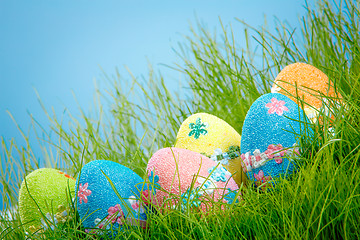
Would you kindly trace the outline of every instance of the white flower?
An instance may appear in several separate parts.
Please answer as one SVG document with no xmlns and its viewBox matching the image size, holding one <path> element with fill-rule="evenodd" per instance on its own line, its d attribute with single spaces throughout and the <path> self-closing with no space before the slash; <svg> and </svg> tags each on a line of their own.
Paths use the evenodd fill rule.
<svg viewBox="0 0 360 240">
<path fill-rule="evenodd" d="M 136 203 L 137 199 L 135 196 L 130 196 L 128 200 L 130 204 L 131 205 Z"/>
<path fill-rule="evenodd" d="M 101 219 L 100 218 L 96 218 L 94 221 L 94 224 L 97 225 L 101 222 Z"/>
</svg>

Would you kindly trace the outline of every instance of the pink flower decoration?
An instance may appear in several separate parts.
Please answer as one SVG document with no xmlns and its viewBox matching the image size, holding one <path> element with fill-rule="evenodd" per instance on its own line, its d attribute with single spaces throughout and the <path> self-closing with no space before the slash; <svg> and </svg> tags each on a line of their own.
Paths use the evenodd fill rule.
<svg viewBox="0 0 360 240">
<path fill-rule="evenodd" d="M 247 172 L 247 168 L 244 163 L 245 162 L 241 161 L 241 165 L 243 169 L 243 172 L 246 173 Z"/>
<path fill-rule="evenodd" d="M 139 202 L 137 201 L 130 206 L 135 210 L 137 210 L 139 207 Z"/>
<path fill-rule="evenodd" d="M 270 181 L 271 180 L 271 176 L 264 176 L 264 173 L 261 169 L 258 174 L 254 173 L 254 175 L 255 179 L 259 181 L 256 181 L 258 187 L 259 186 L 263 184 L 263 188 L 265 189 L 265 188 L 273 186 L 269 183 L 267 183 L 266 182 Z M 264 183 L 266 183 L 266 184 L 264 184 Z"/>
<path fill-rule="evenodd" d="M 251 162 L 249 158 L 250 155 L 245 155 L 247 154 L 242 153 L 240 156 L 242 160 L 241 164 L 242 164 L 243 171 L 246 173 L 247 171 L 247 167 L 251 166 Z"/>
<path fill-rule="evenodd" d="M 297 154 L 295 155 L 300 155 L 300 153 L 298 149 L 296 148 L 295 147 L 294 152 Z"/>
<path fill-rule="evenodd" d="M 108 214 L 109 214 L 106 218 L 111 220 L 112 223 L 119 222 L 117 223 L 122 224 L 122 219 L 124 215 L 122 210 L 119 204 L 117 204 L 113 207 L 110 207 L 108 210 Z M 119 217 L 118 215 L 119 213 Z"/>
<path fill-rule="evenodd" d="M 117 213 L 118 211 L 119 213 L 119 209 L 118 204 L 113 207 L 110 207 L 108 210 L 108 214 L 111 216 Z"/>
<path fill-rule="evenodd" d="M 124 224 L 123 218 L 124 219 L 123 215 L 119 217 L 116 219 L 116 222 L 120 225 Z"/>
<path fill-rule="evenodd" d="M 254 173 L 254 176 L 256 180 L 260 181 L 264 179 L 264 173 L 261 169 L 258 174 Z"/>
<path fill-rule="evenodd" d="M 272 146 L 275 146 L 271 144 L 270 146 L 269 144 L 267 151 L 266 149 L 264 153 L 268 156 L 267 157 L 270 159 L 274 157 L 273 153 L 274 151 L 274 150 Z"/>
<path fill-rule="evenodd" d="M 269 159 L 271 159 L 275 157 L 274 153 L 276 154 L 278 153 L 282 157 L 285 155 L 286 151 L 287 150 L 282 150 L 283 148 L 281 144 L 276 145 L 272 144 L 270 144 L 265 152 Z M 280 164 L 281 162 L 282 164 L 282 158 L 277 158 L 275 158 L 276 163 Z"/>
<path fill-rule="evenodd" d="M 269 107 L 268 113 L 271 114 L 275 113 L 281 116 L 283 115 L 283 111 L 288 111 L 288 109 L 285 105 L 285 101 L 279 101 L 275 98 L 272 98 L 271 101 L 271 103 L 268 103 L 265 105 L 268 109 Z"/>
<path fill-rule="evenodd" d="M 283 163 L 282 162 L 282 158 L 275 158 L 275 162 L 279 164 Z"/>
<path fill-rule="evenodd" d="M 151 195 L 150 197 L 149 193 L 150 195 L 149 190 L 144 190 L 141 195 L 141 198 L 144 204 L 146 205 L 150 204 L 151 200 Z"/>
<path fill-rule="evenodd" d="M 247 159 L 245 154 L 244 153 L 240 155 L 241 158 L 245 164 L 247 166 L 251 165 L 249 159 Z"/>
<path fill-rule="evenodd" d="M 87 189 L 88 185 L 88 183 L 83 184 L 85 185 L 80 184 L 78 192 L 78 194 L 79 200 L 81 205 L 83 200 L 85 204 L 86 203 L 88 202 L 87 196 L 91 195 L 91 190 Z"/>
</svg>

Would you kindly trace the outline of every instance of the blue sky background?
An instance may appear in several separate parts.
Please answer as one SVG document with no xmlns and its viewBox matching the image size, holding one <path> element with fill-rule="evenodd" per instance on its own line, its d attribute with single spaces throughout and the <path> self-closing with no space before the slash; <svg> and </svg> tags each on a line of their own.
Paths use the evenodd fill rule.
<svg viewBox="0 0 360 240">
<path fill-rule="evenodd" d="M 295 0 L 245 0 L 229 0 L 225 1 L 205 0 L 158 1 L 63 0 L 21 0 L 0 0 L 0 134 L 8 145 L 13 137 L 20 147 L 25 144 L 18 130 L 6 111 L 9 110 L 25 133 L 31 124 L 30 112 L 47 130 L 49 124 L 35 94 L 35 88 L 49 111 L 52 106 L 60 117 L 65 107 L 75 116 L 79 116 L 79 106 L 87 113 L 92 107 L 94 92 L 94 78 L 101 82 L 102 68 L 109 75 L 114 74 L 116 66 L 126 75 L 125 65 L 129 68 L 135 76 L 147 75 L 149 62 L 153 64 L 154 68 L 161 71 L 169 84 L 178 77 L 178 73 L 169 70 L 160 64 L 171 65 L 179 60 L 172 48 L 177 49 L 178 42 L 184 42 L 184 35 L 190 35 L 189 27 L 192 22 L 194 26 L 197 18 L 212 31 L 221 30 L 219 16 L 225 25 L 231 24 L 238 38 L 237 44 L 242 45 L 241 25 L 234 18 L 242 19 L 253 26 L 263 25 L 265 15 L 271 27 L 275 16 L 282 21 L 288 21 L 291 26 L 300 28 L 298 18 L 304 14 L 303 1 Z M 31 139 L 37 158 L 42 158 L 36 139 Z M 3 157 L 1 150 L 2 165 L 4 166 Z M 78 105 L 75 101 L 73 92 L 77 99 Z"/>
</svg>

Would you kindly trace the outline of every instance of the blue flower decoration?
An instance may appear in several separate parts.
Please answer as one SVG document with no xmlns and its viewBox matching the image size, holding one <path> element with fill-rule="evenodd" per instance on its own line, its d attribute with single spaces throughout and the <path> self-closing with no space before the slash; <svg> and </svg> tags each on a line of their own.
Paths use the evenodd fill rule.
<svg viewBox="0 0 360 240">
<path fill-rule="evenodd" d="M 211 173 L 211 178 L 218 182 L 219 181 L 225 182 L 227 181 L 226 174 L 228 172 L 223 166 L 219 165 L 220 166 L 215 166 L 208 169 L 208 172 Z M 213 169 L 216 168 L 215 170 Z"/>
<path fill-rule="evenodd" d="M 189 188 L 186 192 L 181 195 L 181 199 L 182 203 L 181 206 L 183 210 L 186 209 L 187 205 L 189 207 L 198 207 L 201 205 L 201 201 L 199 199 L 200 196 L 198 192 L 198 189 L 195 190 L 190 192 L 190 190 Z"/>
<path fill-rule="evenodd" d="M 210 182 L 212 181 L 207 180 L 203 185 L 204 188 L 206 189 L 211 187 L 214 185 Z"/>
<path fill-rule="evenodd" d="M 161 187 L 159 183 L 158 184 L 159 178 L 159 176 L 158 175 L 154 175 L 153 171 L 151 171 L 151 175 L 148 177 L 151 184 L 151 187 L 150 187 L 153 194 L 157 193 L 156 192 L 156 189 L 161 189 Z"/>
<path fill-rule="evenodd" d="M 191 123 L 189 124 L 189 128 L 192 129 L 189 133 L 188 135 L 190 138 L 193 134 L 194 136 L 194 138 L 197 139 L 199 138 L 201 134 L 206 135 L 208 131 L 204 129 L 208 127 L 208 124 L 206 122 L 202 123 L 200 118 L 197 118 L 196 123 Z"/>
<path fill-rule="evenodd" d="M 228 189 L 227 188 L 228 192 L 224 197 L 225 201 L 226 199 L 228 203 L 231 204 L 232 204 L 235 199 L 237 193 L 238 192 L 234 190 L 234 191 L 229 188 Z M 239 202 L 238 201 L 238 199 L 236 199 L 235 203 Z"/>
</svg>

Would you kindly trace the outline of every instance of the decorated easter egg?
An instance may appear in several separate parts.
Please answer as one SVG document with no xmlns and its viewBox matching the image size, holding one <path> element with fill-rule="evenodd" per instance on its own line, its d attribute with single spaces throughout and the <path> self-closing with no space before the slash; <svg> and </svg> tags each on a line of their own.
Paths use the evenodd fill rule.
<svg viewBox="0 0 360 240">
<path fill-rule="evenodd" d="M 328 104 L 324 104 L 325 99 L 322 98 L 325 96 L 335 98 L 341 98 L 340 94 L 335 92 L 334 86 L 325 73 L 313 66 L 305 63 L 295 63 L 285 67 L 278 75 L 271 90 L 272 93 L 281 93 L 286 95 L 297 103 L 296 96 L 298 96 L 305 101 L 304 110 L 308 117 L 312 122 L 316 122 L 318 118 L 318 114 L 322 107 L 326 113 L 330 110 L 326 108 Z M 340 103 L 333 103 L 338 105 Z M 300 101 L 298 104 L 301 105 Z"/>
<path fill-rule="evenodd" d="M 231 176 L 231 173 L 226 170 L 221 164 L 215 162 L 203 155 L 189 150 L 177 148 L 164 148 L 156 152 L 149 161 L 147 167 L 147 172 L 149 181 L 152 187 L 152 196 L 154 196 L 153 204 L 161 209 L 179 208 L 183 210 L 194 208 L 199 208 L 206 212 L 213 207 L 213 202 L 219 201 L 230 204 L 234 202 L 237 192 L 238 186 Z"/>
<path fill-rule="evenodd" d="M 270 93 L 262 96 L 255 101 L 250 108 L 245 118 L 242 131 L 241 150 L 242 166 L 250 180 L 254 181 L 257 186 L 261 186 L 265 189 L 275 183 L 277 177 L 285 177 L 293 173 L 296 169 L 296 164 L 294 159 L 300 154 L 299 143 L 299 138 L 304 135 L 311 136 L 312 131 L 309 127 L 309 121 L 304 112 L 296 103 L 286 96 L 278 93 Z M 269 183 L 271 179 L 275 179 Z"/>
<path fill-rule="evenodd" d="M 213 115 L 205 113 L 196 113 L 187 118 L 181 125 L 177 135 L 175 147 L 186 149 L 203 154 L 203 155 L 207 156 L 214 161 L 221 163 L 227 170 L 233 174 L 233 178 L 239 186 L 246 181 L 246 174 L 243 173 L 241 169 L 240 158 L 240 146 L 241 136 L 233 127 L 223 120 Z"/>
<path fill-rule="evenodd" d="M 64 223 L 69 217 L 71 199 L 75 196 L 74 193 L 75 179 L 63 172 L 62 171 L 50 168 L 41 168 L 32 172 L 26 176 L 21 185 L 19 192 L 19 211 L 22 224 L 25 224 L 25 228 L 28 232 L 43 231 L 48 229 L 48 227 L 54 228 L 58 224 Z"/>
<path fill-rule="evenodd" d="M 133 225 L 145 228 L 146 224 L 146 217 L 145 204 L 142 204 L 141 197 L 141 193 L 146 191 L 143 179 L 130 169 L 118 163 L 105 160 L 95 160 L 84 165 L 78 178 L 76 184 L 76 201 L 77 209 L 83 225 L 86 231 L 95 234 L 103 234 L 105 229 L 114 236 L 123 230 L 124 225 L 128 226 Z"/>
</svg>

